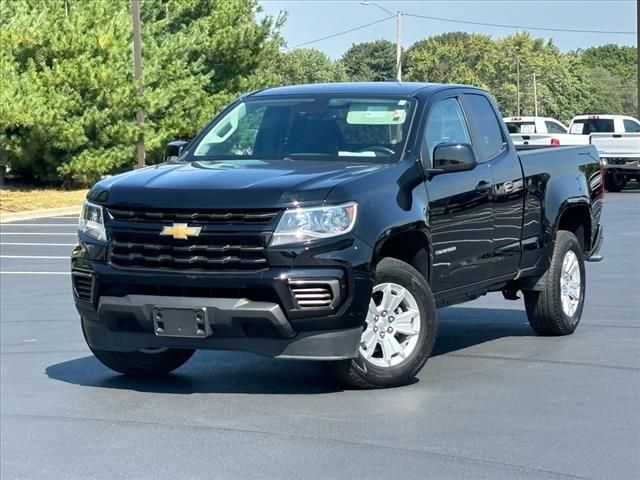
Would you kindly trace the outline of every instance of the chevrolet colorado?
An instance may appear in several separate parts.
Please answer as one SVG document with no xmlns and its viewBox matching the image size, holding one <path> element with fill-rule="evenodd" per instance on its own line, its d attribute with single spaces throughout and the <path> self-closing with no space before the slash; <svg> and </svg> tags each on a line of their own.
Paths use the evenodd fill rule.
<svg viewBox="0 0 640 480">
<path fill-rule="evenodd" d="M 517 153 L 493 99 L 479 88 L 452 85 L 380 82 L 277 87 L 250 93 L 230 104 L 190 142 L 174 142 L 167 148 L 167 162 L 101 180 L 89 192 L 80 218 L 78 246 L 73 249 L 71 267 L 74 299 L 88 346 L 99 360 L 112 369 L 130 375 L 166 374 L 184 364 L 197 348 L 241 350 L 276 357 L 335 361 L 336 370 L 346 382 L 365 389 L 407 383 L 426 363 L 436 338 L 437 308 L 471 300 L 493 290 L 513 301 L 521 290 L 530 324 L 541 335 L 570 335 L 579 323 L 585 299 L 585 260 L 597 260 L 603 234 L 599 221 L 603 200 L 602 171 L 594 146 L 558 147 Z"/>
</svg>

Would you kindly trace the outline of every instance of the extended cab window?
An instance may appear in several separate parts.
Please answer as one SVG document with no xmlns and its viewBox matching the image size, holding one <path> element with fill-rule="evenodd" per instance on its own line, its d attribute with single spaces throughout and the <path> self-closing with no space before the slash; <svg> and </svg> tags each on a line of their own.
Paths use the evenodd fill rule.
<svg viewBox="0 0 640 480">
<path fill-rule="evenodd" d="M 624 119 L 623 124 L 624 122 L 624 126 L 625 132 L 634 133 L 640 132 L 640 123 L 634 121 L 629 119 Z"/>
<path fill-rule="evenodd" d="M 422 151 L 426 153 L 431 157 L 436 146 L 441 143 L 471 143 L 470 137 L 464 116 L 458 100 L 454 98 L 448 98 L 437 103 L 431 108 L 424 133 Z"/>
<path fill-rule="evenodd" d="M 473 124 L 478 137 L 478 141 L 476 145 L 479 162 L 489 161 L 495 157 L 506 148 L 506 144 L 499 121 L 488 99 L 482 95 L 470 94 L 465 94 L 465 102 L 470 120 Z"/>
</svg>

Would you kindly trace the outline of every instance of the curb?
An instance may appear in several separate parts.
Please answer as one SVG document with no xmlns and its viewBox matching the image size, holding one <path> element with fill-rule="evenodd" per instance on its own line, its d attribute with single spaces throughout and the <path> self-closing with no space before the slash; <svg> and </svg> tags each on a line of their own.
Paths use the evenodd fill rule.
<svg viewBox="0 0 640 480">
<path fill-rule="evenodd" d="M 4 213 L 0 214 L 0 223 L 4 223 L 16 221 L 28 220 L 51 217 L 67 215 L 80 215 L 81 206 L 74 206 L 72 207 L 68 207 L 48 209 L 43 209 L 11 213 Z"/>
</svg>

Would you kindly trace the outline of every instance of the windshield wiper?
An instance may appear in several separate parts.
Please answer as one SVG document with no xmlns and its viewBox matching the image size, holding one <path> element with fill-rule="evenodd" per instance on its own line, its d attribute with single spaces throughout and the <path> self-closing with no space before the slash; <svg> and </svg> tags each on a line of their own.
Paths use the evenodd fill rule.
<svg viewBox="0 0 640 480">
<path fill-rule="evenodd" d="M 282 159 L 283 160 L 311 159 L 314 157 L 319 157 L 324 158 L 337 156 L 327 153 L 319 153 L 296 152 L 285 155 Z"/>
</svg>

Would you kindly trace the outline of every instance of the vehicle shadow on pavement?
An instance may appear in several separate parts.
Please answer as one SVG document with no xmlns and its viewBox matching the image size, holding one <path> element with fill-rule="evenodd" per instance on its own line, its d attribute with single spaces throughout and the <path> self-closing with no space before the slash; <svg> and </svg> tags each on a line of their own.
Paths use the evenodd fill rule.
<svg viewBox="0 0 640 480">
<path fill-rule="evenodd" d="M 198 351 L 190 361 L 171 375 L 153 378 L 136 378 L 117 374 L 103 366 L 91 355 L 51 365 L 46 368 L 46 375 L 52 379 L 83 386 L 174 394 L 211 393 L 282 394 L 320 394 L 337 392 L 346 389 L 334 377 L 330 366 L 323 362 L 278 360 L 240 352 Z M 445 355 L 475 345 L 510 336 L 535 336 L 527 322 L 524 311 L 483 308 L 454 307 L 439 310 L 440 325 L 433 356 Z"/>
<path fill-rule="evenodd" d="M 457 307 L 445 308 L 438 311 L 439 321 L 437 337 L 431 357 L 447 354 L 504 337 L 527 336 L 536 336 L 529 324 L 523 306 L 522 310 L 510 309 L 478 308 Z"/>
</svg>

